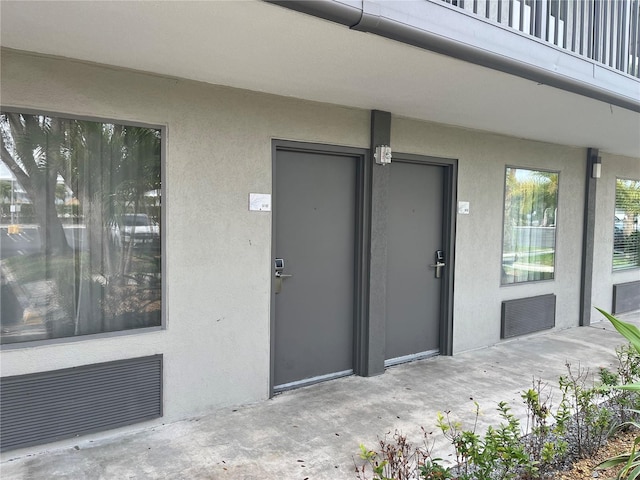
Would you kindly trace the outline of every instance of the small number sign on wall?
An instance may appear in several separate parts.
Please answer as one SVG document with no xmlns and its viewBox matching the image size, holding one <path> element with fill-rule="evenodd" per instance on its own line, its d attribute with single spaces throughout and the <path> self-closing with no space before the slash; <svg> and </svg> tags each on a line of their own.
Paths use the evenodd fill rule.
<svg viewBox="0 0 640 480">
<path fill-rule="evenodd" d="M 249 211 L 271 211 L 271 194 L 250 193 L 249 198 Z"/>
</svg>

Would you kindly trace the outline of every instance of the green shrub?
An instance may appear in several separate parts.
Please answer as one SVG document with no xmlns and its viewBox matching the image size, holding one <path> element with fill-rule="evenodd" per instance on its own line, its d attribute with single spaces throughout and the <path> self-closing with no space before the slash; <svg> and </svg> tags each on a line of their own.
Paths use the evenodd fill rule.
<svg viewBox="0 0 640 480">
<path fill-rule="evenodd" d="M 486 479 L 506 480 L 516 478 L 521 471 L 533 472 L 535 467 L 526 451 L 524 444 L 520 440 L 521 432 L 519 420 L 512 414 L 507 402 L 500 402 L 497 407 L 499 414 L 503 421 L 496 427 L 489 426 L 484 436 L 476 434 L 477 422 L 480 412 L 478 403 L 474 401 L 475 409 L 475 422 L 472 430 L 463 430 L 460 423 L 451 420 L 450 412 L 438 413 L 437 426 L 443 434 L 453 445 L 455 452 L 459 480 Z"/>
<path fill-rule="evenodd" d="M 636 436 L 632 447 L 630 451 L 620 455 L 611 458 L 600 464 L 597 468 L 602 469 L 614 467 L 621 467 L 615 479 L 621 479 L 634 480 L 640 477 L 640 451 L 637 449 L 640 444 L 640 436 Z M 640 330 L 634 325 L 620 320 L 605 311 L 598 309 L 613 325 L 619 333 L 625 337 L 631 344 L 634 350 L 640 354 Z M 635 377 L 628 383 L 620 384 L 613 388 L 629 392 L 640 392 L 640 385 Z M 626 424 L 634 427 L 640 430 L 640 424 L 629 420 Z M 640 412 L 635 409 L 634 413 L 639 414 Z"/>
</svg>

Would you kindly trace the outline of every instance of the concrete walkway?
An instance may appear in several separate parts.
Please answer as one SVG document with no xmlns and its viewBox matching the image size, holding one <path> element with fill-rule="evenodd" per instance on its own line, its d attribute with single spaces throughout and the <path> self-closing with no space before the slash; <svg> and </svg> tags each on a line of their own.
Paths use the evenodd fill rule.
<svg viewBox="0 0 640 480">
<path fill-rule="evenodd" d="M 598 367 L 615 367 L 614 347 L 626 342 L 606 321 L 588 327 L 540 334 L 501 343 L 493 347 L 448 357 L 437 357 L 391 368 L 383 375 L 371 378 L 353 376 L 284 393 L 270 400 L 251 405 L 220 410 L 209 415 L 154 428 L 92 441 L 79 439 L 74 446 L 16 458 L 6 453 L 0 466 L 1 479 L 161 479 L 316 480 L 355 479 L 354 461 L 361 465 L 358 455 L 359 444 L 375 447 L 378 437 L 398 429 L 415 441 L 420 440 L 420 426 L 434 433 L 434 453 L 441 458 L 450 458 L 450 446 L 435 429 L 436 412 L 448 410 L 469 429 L 473 425 L 473 401 L 479 402 L 482 412 L 479 429 L 500 422 L 494 408 L 503 399 L 511 404 L 515 413 L 522 414 L 520 393 L 531 386 L 534 378 L 552 384 L 566 371 L 565 362 L 596 372 Z M 620 317 L 640 325 L 640 312 Z"/>
</svg>

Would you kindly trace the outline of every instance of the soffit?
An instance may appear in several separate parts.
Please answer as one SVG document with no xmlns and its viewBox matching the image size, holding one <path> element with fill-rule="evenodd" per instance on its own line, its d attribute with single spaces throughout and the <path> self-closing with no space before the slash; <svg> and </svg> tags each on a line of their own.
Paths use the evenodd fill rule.
<svg viewBox="0 0 640 480">
<path fill-rule="evenodd" d="M 598 148 L 611 153 L 640 157 L 640 114 L 582 96 L 406 45 L 374 35 L 350 30 L 346 27 L 260 1 L 95 1 L 91 2 L 3 0 L 0 4 L 0 40 L 3 47 L 66 57 L 222 85 L 359 108 L 384 110 L 402 116 L 559 144 Z"/>
</svg>

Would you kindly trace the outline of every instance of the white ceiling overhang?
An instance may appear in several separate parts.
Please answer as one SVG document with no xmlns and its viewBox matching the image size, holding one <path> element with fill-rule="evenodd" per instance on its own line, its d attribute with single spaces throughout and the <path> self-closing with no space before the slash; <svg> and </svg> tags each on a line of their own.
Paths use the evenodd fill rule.
<svg viewBox="0 0 640 480">
<path fill-rule="evenodd" d="M 607 152 L 635 157 L 640 157 L 640 114 L 628 109 L 411 46 L 260 1 L 59 1 L 1 0 L 0 5 L 0 40 L 3 47 L 71 58 L 216 84 L 359 108 L 384 110 L 402 116 L 559 144 L 598 148 Z"/>
</svg>

